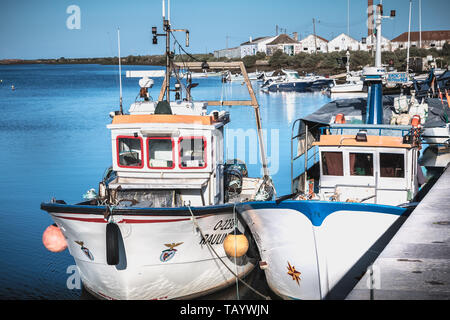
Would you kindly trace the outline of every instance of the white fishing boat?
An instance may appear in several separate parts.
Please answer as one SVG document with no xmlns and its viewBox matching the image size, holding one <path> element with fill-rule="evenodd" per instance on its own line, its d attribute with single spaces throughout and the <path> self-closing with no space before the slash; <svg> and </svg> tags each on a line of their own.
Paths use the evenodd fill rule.
<svg viewBox="0 0 450 320">
<path fill-rule="evenodd" d="M 330 93 L 363 93 L 364 91 L 364 83 L 361 81 L 347 81 L 346 83 L 342 84 L 336 84 L 330 88 Z"/>
<path fill-rule="evenodd" d="M 78 268 L 84 287 L 95 296 L 104 299 L 177 299 L 201 296 L 231 285 L 254 269 L 258 255 L 251 236 L 242 219 L 236 213 L 237 204 L 252 201 L 263 201 L 272 199 L 273 187 L 265 164 L 264 177 L 248 178 L 245 164 L 238 161 L 224 162 L 224 128 L 230 121 L 230 114 L 225 111 L 207 111 L 207 106 L 238 105 L 254 107 L 260 144 L 262 148 L 259 107 L 242 62 L 224 63 L 210 63 L 211 67 L 241 70 L 252 100 L 193 102 L 191 95 L 192 83 L 183 83 L 177 78 L 174 88 L 170 85 L 171 68 L 187 68 L 191 70 L 203 70 L 205 63 L 176 63 L 171 60 L 169 41 L 166 47 L 167 65 L 166 71 L 128 71 L 126 76 L 140 78 L 139 100 L 132 104 L 127 115 L 121 109 L 111 113 L 112 121 L 107 127 L 111 133 L 112 164 L 99 185 L 97 192 L 93 189 L 86 194 L 86 201 L 70 205 L 61 200 L 54 200 L 41 204 L 41 209 L 47 211 L 55 223 L 44 234 L 43 240 L 49 250 L 58 251 L 68 248 Z M 157 101 L 152 101 L 149 91 L 153 84 L 152 77 L 160 77 L 162 72 L 165 78 Z M 242 233 L 245 238 L 240 246 L 232 240 L 229 251 L 225 245 L 230 237 Z M 170 37 L 173 31 L 169 21 L 163 17 L 165 36 Z M 264 148 L 260 154 L 265 159 Z"/>
<path fill-rule="evenodd" d="M 234 74 L 230 72 L 228 72 L 226 80 L 229 81 L 233 82 L 235 81 L 244 82 L 245 80 L 243 75 L 241 74 L 243 73 L 236 73 Z M 248 73 L 248 79 L 252 81 L 258 80 L 262 75 L 262 73 L 257 71 L 256 72 L 250 73 Z"/>
<path fill-rule="evenodd" d="M 350 53 L 347 49 L 346 58 L 346 71 L 347 69 L 346 78 L 346 82 L 342 84 L 338 84 L 334 83 L 335 84 L 328 89 L 331 94 L 351 93 L 360 93 L 364 92 L 364 83 L 361 78 L 361 76 L 350 72 Z"/>
</svg>

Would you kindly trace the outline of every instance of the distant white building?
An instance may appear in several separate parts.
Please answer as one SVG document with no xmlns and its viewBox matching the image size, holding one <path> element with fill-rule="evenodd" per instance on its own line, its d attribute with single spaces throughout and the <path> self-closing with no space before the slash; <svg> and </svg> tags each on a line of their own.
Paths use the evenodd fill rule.
<svg viewBox="0 0 450 320">
<path fill-rule="evenodd" d="M 249 41 L 245 42 L 240 45 L 240 57 L 242 58 L 248 55 L 256 55 L 257 52 L 266 52 L 266 45 L 275 39 L 277 37 L 270 37 L 264 36 L 266 37 L 260 37 L 253 39 L 250 37 Z"/>
<path fill-rule="evenodd" d="M 356 51 L 360 49 L 360 42 L 356 40 L 348 35 L 344 33 L 342 33 L 336 37 L 328 42 L 328 52 L 344 51 L 348 50 L 352 51 Z"/>
<path fill-rule="evenodd" d="M 422 31 L 421 33 L 417 32 L 410 32 L 410 47 L 418 47 L 420 46 L 427 49 L 431 48 L 442 49 L 445 42 L 450 42 L 450 30 L 440 30 L 436 31 Z M 397 49 L 406 49 L 408 46 L 408 32 L 406 32 L 391 40 L 392 48 L 393 51 Z"/>
<path fill-rule="evenodd" d="M 275 52 L 278 50 L 280 50 L 286 54 L 291 55 L 291 56 L 297 54 L 302 51 L 301 50 L 301 45 L 297 40 L 293 39 L 286 34 L 281 34 L 277 36 L 272 40 L 272 41 L 266 44 L 266 54 L 270 56 Z"/>
<path fill-rule="evenodd" d="M 328 40 L 319 36 L 311 34 L 306 37 L 300 41 L 301 47 L 301 52 L 309 53 L 322 52 L 328 52 Z"/>
<path fill-rule="evenodd" d="M 224 57 L 230 59 L 236 58 L 240 58 L 241 56 L 241 48 L 239 47 L 235 47 L 233 48 L 223 49 L 214 51 L 214 57 L 217 58 L 222 58 Z"/>
</svg>

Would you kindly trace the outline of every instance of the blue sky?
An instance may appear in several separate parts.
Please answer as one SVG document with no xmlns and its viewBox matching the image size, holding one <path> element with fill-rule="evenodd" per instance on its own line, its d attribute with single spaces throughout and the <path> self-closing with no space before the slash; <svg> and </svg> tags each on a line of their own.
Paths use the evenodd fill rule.
<svg viewBox="0 0 450 320">
<path fill-rule="evenodd" d="M 159 54 L 163 53 L 162 38 L 159 45 L 152 45 L 151 36 L 151 27 L 156 25 L 161 32 L 162 0 L 108 0 L 0 0 L 0 59 L 18 58 L 23 59 L 71 57 L 92 57 L 117 56 L 117 27 L 120 27 L 122 56 L 132 55 Z M 342 32 L 347 32 L 347 0 L 175 0 L 171 0 L 171 19 L 173 28 L 186 28 L 190 30 L 190 45 L 189 52 L 196 53 L 210 52 L 226 47 L 226 37 L 228 36 L 228 47 L 236 46 L 252 37 L 275 35 L 276 25 L 287 30 L 287 34 L 297 31 L 302 38 L 313 32 L 312 19 L 317 19 L 316 33 L 321 36 L 330 39 Z M 450 0 L 422 0 L 422 30 L 441 30 L 450 29 Z M 391 39 L 408 30 L 409 0 L 383 0 L 385 15 L 393 9 L 397 10 L 397 17 L 393 20 L 383 20 L 383 35 Z M 350 35 L 358 40 L 367 35 L 366 18 L 367 0 L 350 0 Z M 71 5 L 77 5 L 81 11 L 80 29 L 69 30 L 66 26 L 66 21 L 70 15 L 65 10 Z M 418 0 L 413 0 L 412 31 L 419 29 Z M 184 34 L 177 34 L 179 42 L 184 43 Z M 374 0 L 375 5 L 380 0 Z"/>
</svg>

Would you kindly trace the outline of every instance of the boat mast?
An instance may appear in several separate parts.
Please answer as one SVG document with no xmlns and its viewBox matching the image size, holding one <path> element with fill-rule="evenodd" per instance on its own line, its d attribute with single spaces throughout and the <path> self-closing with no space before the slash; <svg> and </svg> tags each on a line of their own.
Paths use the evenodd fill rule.
<svg viewBox="0 0 450 320">
<path fill-rule="evenodd" d="M 410 0 L 409 7 L 409 18 L 408 35 L 408 39 L 407 56 L 406 73 L 408 76 L 409 71 L 410 55 L 410 38 L 411 20 L 411 14 L 412 4 L 412 0 Z"/>
<path fill-rule="evenodd" d="M 170 79 L 173 56 L 173 54 L 170 50 L 170 37 L 173 32 L 186 32 L 186 47 L 190 46 L 189 45 L 189 30 L 185 29 L 172 29 L 170 22 L 170 0 L 168 0 L 168 5 L 167 20 L 166 17 L 165 4 L 165 0 L 162 0 L 162 6 L 163 28 L 166 33 L 158 34 L 157 31 L 157 27 L 152 27 L 153 40 L 153 44 L 157 44 L 157 38 L 161 36 L 166 38 L 166 70 L 164 79 L 158 99 L 158 101 L 162 101 L 165 94 L 166 98 L 166 101 L 170 103 Z"/>
<path fill-rule="evenodd" d="M 382 66 L 381 57 L 381 23 L 383 18 L 391 18 L 395 17 L 395 10 L 391 10 L 390 16 L 382 16 L 383 11 L 382 8 L 382 0 L 376 8 L 376 44 L 375 67 L 367 67 L 363 69 L 363 75 L 368 85 L 367 114 L 366 124 L 382 124 L 383 122 L 382 90 L 382 82 L 385 71 Z"/>
<path fill-rule="evenodd" d="M 118 33 L 118 51 L 119 69 L 119 88 L 120 94 L 119 92 L 120 98 L 119 97 L 120 109 L 120 114 L 123 114 L 123 110 L 122 101 L 123 101 L 122 94 L 122 85 L 121 74 L 122 76 L 121 67 L 121 63 L 120 44 L 120 29 L 119 27 L 117 31 Z"/>
<path fill-rule="evenodd" d="M 165 85 L 166 99 L 170 104 L 170 30 L 170 0 L 168 0 L 168 18 L 166 21 L 165 16 L 165 0 L 163 0 L 163 24 L 164 30 L 166 33 L 166 66 Z"/>
<path fill-rule="evenodd" d="M 382 67 L 381 52 L 381 31 L 382 9 L 382 0 L 380 0 L 380 4 L 376 7 L 376 48 L 375 63 L 375 67 L 380 68 Z"/>
</svg>

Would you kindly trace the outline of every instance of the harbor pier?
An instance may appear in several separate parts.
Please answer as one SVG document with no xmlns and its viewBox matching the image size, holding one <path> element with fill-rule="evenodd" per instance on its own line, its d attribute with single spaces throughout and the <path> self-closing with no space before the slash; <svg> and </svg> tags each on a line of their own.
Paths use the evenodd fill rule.
<svg viewBox="0 0 450 320">
<path fill-rule="evenodd" d="M 450 165 L 445 171 L 404 223 L 396 234 L 346 298 L 348 300 L 450 300 Z"/>
</svg>

